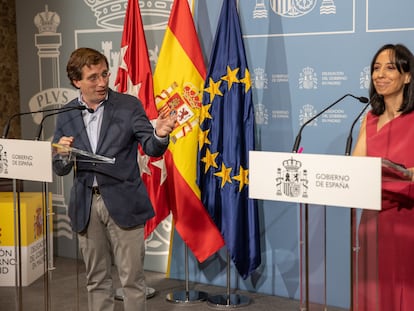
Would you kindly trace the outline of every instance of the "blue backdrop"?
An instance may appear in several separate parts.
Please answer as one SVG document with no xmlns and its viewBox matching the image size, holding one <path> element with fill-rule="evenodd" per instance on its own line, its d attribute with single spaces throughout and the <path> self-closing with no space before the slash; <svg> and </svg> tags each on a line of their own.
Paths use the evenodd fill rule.
<svg viewBox="0 0 414 311">
<path fill-rule="evenodd" d="M 238 2 L 240 19 L 249 67 L 253 83 L 253 100 L 255 111 L 257 150 L 291 152 L 294 139 L 302 123 L 348 92 L 358 96 L 368 96 L 369 66 L 373 54 L 385 43 L 402 43 L 414 50 L 413 34 L 414 20 L 411 15 L 414 9 L 414 2 L 401 0 L 388 1 L 384 0 L 246 0 Z M 53 104 L 64 104 L 72 90 L 66 77 L 65 68 L 70 52 L 78 46 L 90 46 L 103 51 L 109 59 L 114 80 L 117 67 L 126 1 L 94 1 L 84 0 L 68 1 L 48 0 L 45 4 L 34 1 L 16 0 L 19 61 L 21 111 L 27 111 L 31 102 L 43 107 Z M 300 270 L 299 249 L 300 218 L 298 205 L 277 202 L 259 201 L 262 250 L 262 266 L 249 278 L 243 281 L 232 268 L 232 287 L 299 299 L 299 275 Z M 349 209 L 328 207 L 326 211 L 327 297 L 328 304 L 345 307 L 349 306 Z M 301 144 L 305 153 L 344 154 L 346 141 L 351 124 L 363 106 L 353 98 L 347 97 L 304 129 Z M 152 66 L 156 63 L 172 0 L 140 1 Z M 206 62 L 209 60 L 222 0 L 194 0 L 195 20 Z M 190 255 L 190 280 L 226 286 L 226 251 L 223 250 L 201 265 Z M 174 278 L 184 278 L 184 245 L 176 233 L 174 240 L 170 274 Z M 318 254 L 324 210 L 314 206 L 311 217 L 311 240 Z M 55 190 L 57 194 L 54 207 L 64 215 L 70 178 L 63 180 L 64 187 Z M 68 250 L 73 251 L 70 233 L 61 233 L 56 252 L 61 255 L 68 255 Z M 44 33 L 33 20 L 41 12 L 50 17 L 56 28 Z M 32 140 L 37 121 L 27 117 L 23 122 L 23 137 Z M 319 286 L 324 281 L 321 273 L 323 258 L 313 266 L 314 286 Z M 43 138 L 48 140 L 54 127 L 50 123 Z M 44 50 L 48 42 L 53 49 Z M 356 136 L 358 124 L 354 131 Z"/>
</svg>

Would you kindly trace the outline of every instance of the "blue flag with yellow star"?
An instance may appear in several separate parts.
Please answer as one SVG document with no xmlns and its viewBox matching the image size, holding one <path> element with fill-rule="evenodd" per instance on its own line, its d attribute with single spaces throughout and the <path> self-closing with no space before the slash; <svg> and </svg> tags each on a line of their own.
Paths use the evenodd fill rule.
<svg viewBox="0 0 414 311">
<path fill-rule="evenodd" d="M 261 264 L 260 249 L 260 239 L 257 201 L 248 198 L 249 171 L 248 164 L 248 154 L 250 150 L 254 150 L 254 111 L 252 102 L 251 79 L 247 64 L 236 4 L 236 0 L 227 0 L 223 2 L 204 90 L 200 120 L 200 128 L 198 161 L 199 165 L 197 177 L 203 203 L 206 208 L 223 235 L 229 253 L 239 273 L 245 279 Z"/>
</svg>

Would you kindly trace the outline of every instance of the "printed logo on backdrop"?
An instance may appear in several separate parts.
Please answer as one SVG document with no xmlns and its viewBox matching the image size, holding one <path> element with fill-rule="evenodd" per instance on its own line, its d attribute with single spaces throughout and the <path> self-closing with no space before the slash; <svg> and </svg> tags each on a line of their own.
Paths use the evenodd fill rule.
<svg viewBox="0 0 414 311">
<path fill-rule="evenodd" d="M 95 17 L 98 28 L 85 30 L 80 29 L 75 31 L 76 47 L 85 46 L 89 46 L 101 51 L 107 58 L 109 62 L 110 71 L 114 73 L 110 77 L 110 86 L 113 87 L 116 77 L 119 61 L 121 56 L 120 48 L 123 26 L 128 0 L 120 0 L 116 1 L 110 0 L 84 0 L 84 2 L 89 8 Z M 141 15 L 143 20 L 145 31 L 159 31 L 161 35 L 157 36 L 161 38 L 167 25 L 170 12 L 174 0 L 156 0 L 154 1 L 139 1 Z M 147 39 L 148 52 L 151 64 L 155 64 L 158 59 L 159 45 Z M 112 41 L 107 39 L 112 37 Z"/>
<path fill-rule="evenodd" d="M 369 89 L 371 79 L 370 68 L 371 67 L 368 66 L 364 67 L 360 74 L 360 89 Z"/>
<path fill-rule="evenodd" d="M 348 117 L 344 109 L 337 108 L 339 109 L 330 109 L 317 118 L 311 121 L 307 126 L 318 126 L 318 119 L 320 119 L 322 123 L 340 123 Z M 300 110 L 299 117 L 299 124 L 302 125 L 317 114 L 317 112 L 313 105 L 309 104 L 304 104 Z"/>
<path fill-rule="evenodd" d="M 269 88 L 269 80 L 266 73 L 264 68 L 258 67 L 253 70 L 252 79 L 252 86 L 256 89 L 261 91 L 265 90 Z M 269 114 L 268 110 L 262 102 L 255 106 L 255 119 L 257 124 L 263 125 L 267 125 L 269 118 Z M 274 119 L 285 119 L 289 118 L 289 110 L 271 110 L 271 117 Z M 271 83 L 285 83 L 289 82 L 287 74 L 273 74 Z"/>
<path fill-rule="evenodd" d="M 0 174 L 8 174 L 8 159 L 7 152 L 4 148 L 4 146 L 0 144 Z"/>
<path fill-rule="evenodd" d="M 252 78 L 253 82 L 253 87 L 257 89 L 267 89 L 268 87 L 268 81 L 267 74 L 264 69 L 265 68 L 258 67 L 253 70 L 253 74 Z"/>
<path fill-rule="evenodd" d="M 302 165 L 301 161 L 296 160 L 292 158 L 283 161 L 282 166 L 277 168 L 276 187 L 276 196 L 286 196 L 294 198 L 300 197 L 304 198 L 308 197 L 308 174 L 306 169 L 302 169 Z"/>
<path fill-rule="evenodd" d="M 319 80 L 321 81 L 320 84 L 321 87 L 338 87 L 343 86 L 341 85 L 349 79 L 345 72 L 341 71 L 322 71 L 320 79 L 319 79 L 317 74 L 313 68 L 308 66 L 303 68 L 299 75 L 299 89 L 309 90 L 314 89 L 318 89 L 318 84 Z"/>
<path fill-rule="evenodd" d="M 96 23 L 100 28 L 109 29 L 123 29 L 123 24 L 127 6 L 129 0 L 84 0 L 85 4 L 90 7 L 91 10 L 96 18 Z M 147 16 L 151 16 L 151 22 L 144 25 L 145 30 L 165 29 L 167 24 L 173 2 L 173 0 L 153 0 L 151 1 L 139 1 L 141 15 L 143 19 Z"/>
<path fill-rule="evenodd" d="M 304 104 L 300 110 L 299 117 L 300 125 L 302 125 L 310 119 L 314 117 L 317 113 L 313 105 L 308 104 Z M 317 119 L 314 119 L 313 121 L 308 124 L 308 126 L 317 126 Z"/>
<path fill-rule="evenodd" d="M 344 71 L 325 71 L 321 73 L 321 86 L 325 86 L 340 87 L 343 83 L 344 82 L 348 80 L 348 78 Z"/>
<path fill-rule="evenodd" d="M 299 17 L 307 14 L 315 8 L 317 0 L 284 0 L 278 1 L 272 0 L 274 1 L 269 1 L 270 5 L 272 11 L 277 14 L 286 17 Z"/>
<path fill-rule="evenodd" d="M 61 107 L 72 99 L 76 97 L 78 93 L 75 89 L 60 88 L 60 48 L 62 45 L 62 35 L 57 31 L 61 21 L 59 14 L 49 10 L 48 5 L 45 5 L 45 10 L 35 15 L 34 22 L 38 32 L 34 34 L 39 66 L 39 92 L 32 95 L 28 104 L 30 111 L 35 111 L 49 109 L 57 109 Z M 57 223 L 54 227 L 57 237 L 64 236 L 69 239 L 73 238 L 65 200 L 64 181 L 64 177 L 54 175 L 54 180 L 50 187 L 52 194 L 52 202 Z M 44 125 L 40 138 L 42 140 L 51 140 L 53 133 L 55 116 L 48 118 L 51 122 Z M 44 113 L 36 113 L 32 115 L 34 124 L 39 126 L 44 117 Z"/>
<path fill-rule="evenodd" d="M 290 0 L 278 1 L 271 0 L 269 1 L 271 9 L 277 14 L 286 17 L 298 17 L 306 14 L 314 9 L 316 5 L 317 1 L 315 0 L 298 0 L 294 1 Z M 256 0 L 256 4 L 252 14 L 256 18 L 268 18 L 268 11 L 264 2 L 264 0 Z M 336 6 L 333 0 L 323 0 L 320 9 L 320 14 L 336 14 Z"/>
<path fill-rule="evenodd" d="M 340 123 L 344 120 L 348 118 L 348 116 L 345 111 L 344 109 L 338 109 L 340 108 L 334 109 L 332 108 L 330 109 L 321 115 L 321 122 L 324 123 Z"/>
<path fill-rule="evenodd" d="M 269 115 L 268 110 L 264 104 L 260 103 L 254 106 L 255 121 L 257 125 L 267 125 L 268 123 Z"/>
<path fill-rule="evenodd" d="M 338 33 L 353 33 L 355 29 L 354 11 L 355 1 L 351 0 L 335 1 L 337 0 L 256 0 L 255 3 L 246 6 L 249 8 L 241 10 L 242 19 L 251 20 L 252 27 L 245 33 L 245 37 L 264 36 L 269 36 L 314 35 Z M 330 17 L 330 23 L 324 23 L 326 16 L 331 16 L 334 15 L 337 20 L 333 24 Z M 306 23 L 298 23 L 297 20 L 303 17 L 306 17 Z"/>
<path fill-rule="evenodd" d="M 261 90 L 268 89 L 268 81 L 267 74 L 264 69 L 265 68 L 259 67 L 256 68 L 252 70 L 252 87 L 258 90 Z M 262 102 L 258 102 L 260 103 L 254 106 L 255 112 L 255 120 L 256 124 L 261 125 L 267 125 L 268 123 L 268 111 L 265 105 L 262 104 Z"/>
<path fill-rule="evenodd" d="M 371 79 L 370 66 L 365 66 L 367 67 L 364 67 L 360 74 L 360 89 L 368 90 L 370 85 Z M 363 120 L 368 111 L 367 109 L 361 116 L 360 115 L 359 121 L 361 124 Z"/>
<path fill-rule="evenodd" d="M 299 89 L 309 89 L 307 90 L 313 89 L 317 89 L 318 87 L 318 80 L 317 75 L 314 69 L 310 67 L 305 67 L 299 75 Z"/>
<path fill-rule="evenodd" d="M 346 73 L 342 71 L 321 71 L 320 88 L 333 87 L 341 87 L 344 82 L 348 80 Z M 316 72 L 312 67 L 306 66 L 308 67 L 303 68 L 299 75 L 299 89 L 304 90 L 313 90 L 318 89 L 318 82 L 319 80 Z M 322 123 L 340 123 L 347 118 L 347 115 L 343 109 L 330 109 L 320 116 L 320 118 Z M 305 104 L 302 108 L 300 112 L 299 119 L 301 125 L 311 118 L 316 114 L 315 108 L 310 104 Z M 317 121 L 316 119 L 309 124 L 310 125 L 317 126 Z"/>
<path fill-rule="evenodd" d="M 289 82 L 289 79 L 288 74 L 278 73 L 274 73 L 276 74 L 272 74 L 272 82 L 275 83 L 285 83 Z"/>
<path fill-rule="evenodd" d="M 39 69 L 39 92 L 33 95 L 29 102 L 30 111 L 59 108 L 70 101 L 78 93 L 72 89 L 60 88 L 60 71 L 59 64 L 60 48 L 62 44 L 62 39 L 61 34 L 56 31 L 61 22 L 60 17 L 56 12 L 49 11 L 47 4 L 44 11 L 37 14 L 34 18 L 34 23 L 39 32 L 35 36 L 35 44 L 37 50 Z M 42 140 L 50 140 L 53 132 L 48 130 L 47 126 L 42 133 Z M 39 113 L 32 115 L 34 123 L 39 125 L 44 115 Z"/>
<path fill-rule="evenodd" d="M 116 73 L 121 55 L 120 47 L 123 27 L 124 16 L 125 17 L 128 0 L 120 0 L 116 1 L 110 0 L 84 0 L 84 2 L 90 9 L 96 19 L 96 25 L 100 28 L 84 30 L 80 29 L 75 31 L 76 47 L 85 46 L 89 46 L 101 51 L 107 58 L 109 63 L 110 71 L 114 73 L 110 77 L 109 85 L 113 88 L 116 77 Z M 140 9 L 145 31 L 160 31 L 160 36 L 162 35 L 166 27 L 173 2 L 173 0 L 157 0 L 153 1 L 139 1 Z M 158 59 L 159 45 L 147 39 L 148 52 L 151 64 L 156 64 Z M 107 39 L 112 37 L 112 41 Z"/>
</svg>

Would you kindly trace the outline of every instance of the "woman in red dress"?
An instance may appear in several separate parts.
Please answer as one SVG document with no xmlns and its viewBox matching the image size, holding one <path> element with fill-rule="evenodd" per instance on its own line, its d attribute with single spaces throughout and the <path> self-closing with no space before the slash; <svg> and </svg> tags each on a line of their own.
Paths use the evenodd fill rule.
<svg viewBox="0 0 414 311">
<path fill-rule="evenodd" d="M 382 181 L 382 208 L 379 212 L 366 210 L 362 211 L 358 232 L 359 247 L 357 264 L 358 270 L 357 279 L 354 285 L 354 303 L 353 310 L 358 311 L 376 310 L 385 311 L 414 311 L 414 183 L 409 179 L 404 181 Z M 412 53 L 404 46 L 400 44 L 394 45 L 389 44 L 380 48 L 373 58 L 371 65 L 371 77 L 370 96 L 371 108 L 362 123 L 358 139 L 354 149 L 353 156 L 368 156 L 385 158 L 406 167 L 410 171 L 414 171 L 414 59 Z"/>
</svg>

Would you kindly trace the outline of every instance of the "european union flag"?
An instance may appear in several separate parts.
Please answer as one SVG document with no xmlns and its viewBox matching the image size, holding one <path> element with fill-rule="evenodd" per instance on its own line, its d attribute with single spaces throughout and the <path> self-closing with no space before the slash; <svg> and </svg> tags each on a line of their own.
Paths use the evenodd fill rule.
<svg viewBox="0 0 414 311">
<path fill-rule="evenodd" d="M 260 238 L 257 202 L 248 198 L 249 173 L 248 160 L 248 154 L 250 150 L 254 150 L 254 110 L 252 102 L 251 79 L 247 64 L 237 9 L 235 0 L 224 0 L 222 7 L 205 85 L 203 97 L 203 104 L 200 115 L 200 128 L 198 161 L 199 165 L 197 177 L 203 203 L 224 237 L 228 251 L 239 273 L 245 279 L 261 264 L 260 249 Z"/>
</svg>

